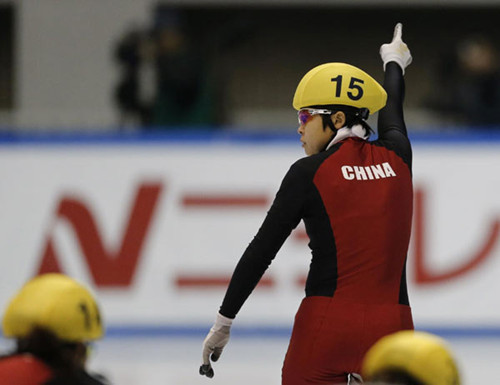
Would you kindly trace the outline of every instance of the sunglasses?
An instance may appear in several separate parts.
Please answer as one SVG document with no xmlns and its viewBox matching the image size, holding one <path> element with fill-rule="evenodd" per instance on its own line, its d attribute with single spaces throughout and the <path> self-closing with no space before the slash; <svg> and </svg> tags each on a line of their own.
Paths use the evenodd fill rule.
<svg viewBox="0 0 500 385">
<path fill-rule="evenodd" d="M 323 114 L 328 115 L 332 114 L 332 111 L 325 109 L 319 109 L 305 108 L 307 109 L 302 109 L 298 111 L 298 121 L 299 125 L 305 125 L 314 115 Z"/>
</svg>

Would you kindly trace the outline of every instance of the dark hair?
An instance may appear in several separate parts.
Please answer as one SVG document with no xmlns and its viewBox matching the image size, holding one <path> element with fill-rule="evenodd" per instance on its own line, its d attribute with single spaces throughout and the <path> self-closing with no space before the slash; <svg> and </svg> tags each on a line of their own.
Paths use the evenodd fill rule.
<svg viewBox="0 0 500 385">
<path fill-rule="evenodd" d="M 413 376 L 407 372 L 399 369 L 385 369 L 374 376 L 368 381 L 371 383 L 376 383 L 381 382 L 385 384 L 410 385 L 426 385 L 421 381 L 417 379 Z"/>
<path fill-rule="evenodd" d="M 334 114 L 339 111 L 345 112 L 346 120 L 346 127 L 350 128 L 355 125 L 359 124 L 364 128 L 367 135 L 373 134 L 374 132 L 372 128 L 368 124 L 366 121 L 369 115 L 369 110 L 365 108 L 358 108 L 350 106 L 342 105 L 322 105 L 320 106 L 313 106 L 310 108 L 315 108 L 326 109 L 330 110 Z M 335 128 L 330 115 L 321 115 L 323 123 L 323 128 L 329 127 L 333 132 L 337 132 Z"/>
<path fill-rule="evenodd" d="M 69 378 L 77 378 L 82 368 L 82 363 L 86 353 L 86 346 L 82 343 L 64 341 L 59 338 L 51 331 L 41 327 L 36 327 L 25 337 L 17 340 L 17 346 L 16 350 L 13 354 L 18 354 L 29 353 L 41 360 L 53 370 L 55 376 L 59 376 Z"/>
</svg>

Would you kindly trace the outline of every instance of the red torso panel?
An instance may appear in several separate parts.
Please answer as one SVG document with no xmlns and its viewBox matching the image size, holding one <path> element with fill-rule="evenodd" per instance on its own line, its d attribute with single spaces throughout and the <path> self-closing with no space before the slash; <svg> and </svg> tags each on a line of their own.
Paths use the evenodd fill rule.
<svg viewBox="0 0 500 385">
<path fill-rule="evenodd" d="M 20 354 L 0 359 L 0 384 L 5 385 L 42 385 L 52 377 L 52 370 L 42 362 L 29 354 Z"/>
</svg>

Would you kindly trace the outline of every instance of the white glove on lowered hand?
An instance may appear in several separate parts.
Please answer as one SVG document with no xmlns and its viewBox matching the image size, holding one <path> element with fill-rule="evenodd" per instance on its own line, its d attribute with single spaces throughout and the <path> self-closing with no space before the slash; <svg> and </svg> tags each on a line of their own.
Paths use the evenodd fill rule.
<svg viewBox="0 0 500 385">
<path fill-rule="evenodd" d="M 402 24 L 398 23 L 395 27 L 394 32 L 393 39 L 390 44 L 383 44 L 380 49 L 380 53 L 382 60 L 384 64 L 384 71 L 385 71 L 387 63 L 392 61 L 396 62 L 402 69 L 404 75 L 405 69 L 412 61 L 412 57 L 410 52 L 406 44 L 402 40 Z"/>
<path fill-rule="evenodd" d="M 230 330 L 233 320 L 218 313 L 214 325 L 210 330 L 203 343 L 202 362 L 199 371 L 200 375 L 205 375 L 211 379 L 214 375 L 214 371 L 210 363 L 210 359 L 214 362 L 218 360 L 226 344 L 228 343 L 230 335 Z"/>
</svg>

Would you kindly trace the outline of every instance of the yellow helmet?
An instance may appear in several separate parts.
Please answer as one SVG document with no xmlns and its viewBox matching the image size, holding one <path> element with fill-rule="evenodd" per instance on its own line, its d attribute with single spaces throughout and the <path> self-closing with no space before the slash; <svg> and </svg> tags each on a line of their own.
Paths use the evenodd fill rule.
<svg viewBox="0 0 500 385">
<path fill-rule="evenodd" d="M 50 330 L 61 339 L 73 342 L 82 342 L 100 338 L 103 334 L 100 312 L 93 296 L 86 288 L 71 278 L 62 274 L 51 273 L 36 277 L 25 284 L 12 300 L 8 306 L 3 318 L 3 332 L 6 337 L 22 338 L 27 336 L 35 326 Z"/>
<path fill-rule="evenodd" d="M 301 80 L 296 90 L 293 101 L 293 107 L 297 110 L 307 107 L 325 105 L 344 105 L 359 108 L 367 108 L 371 114 L 379 110 L 385 106 L 387 98 L 387 94 L 383 87 L 367 73 L 358 68 L 348 64 L 342 63 L 327 63 L 318 66 L 310 70 Z"/>
<path fill-rule="evenodd" d="M 447 347 L 444 340 L 432 334 L 415 331 L 401 331 L 382 338 L 368 351 L 363 362 L 362 373 L 364 380 L 369 381 L 381 373 L 393 370 L 406 373 L 426 385 L 460 385 L 459 375 L 455 361 Z"/>
</svg>

